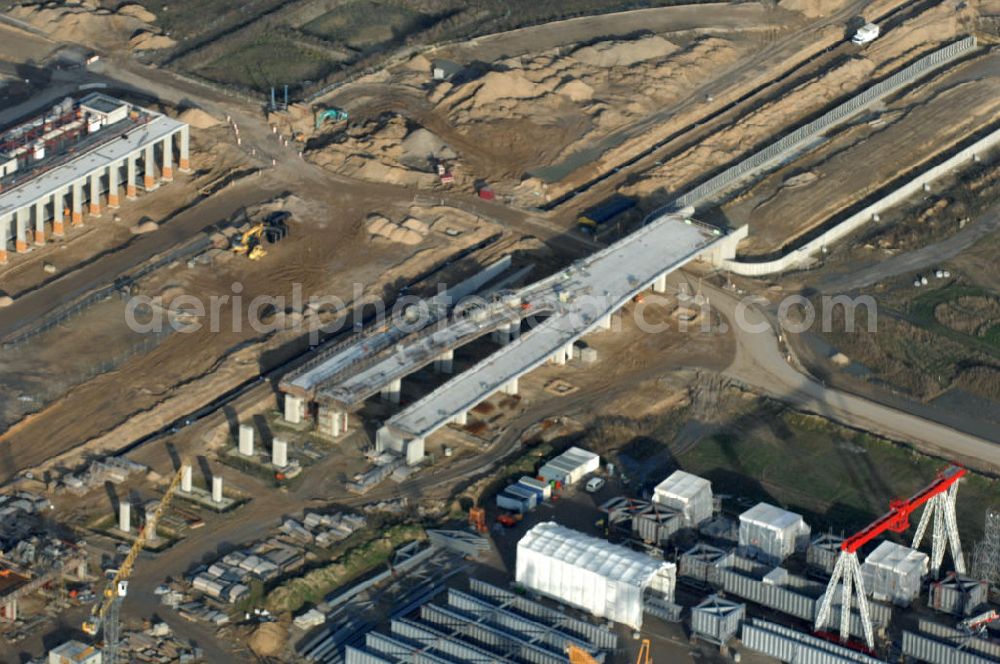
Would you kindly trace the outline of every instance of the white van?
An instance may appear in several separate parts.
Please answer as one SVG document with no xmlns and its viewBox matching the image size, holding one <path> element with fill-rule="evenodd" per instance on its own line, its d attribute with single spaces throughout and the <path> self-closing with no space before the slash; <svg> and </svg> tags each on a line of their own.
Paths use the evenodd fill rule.
<svg viewBox="0 0 1000 664">
<path fill-rule="evenodd" d="M 595 493 L 601 490 L 605 486 L 606 482 L 605 478 L 599 477 L 591 477 L 587 482 L 585 486 L 585 490 L 590 493 Z"/>
</svg>

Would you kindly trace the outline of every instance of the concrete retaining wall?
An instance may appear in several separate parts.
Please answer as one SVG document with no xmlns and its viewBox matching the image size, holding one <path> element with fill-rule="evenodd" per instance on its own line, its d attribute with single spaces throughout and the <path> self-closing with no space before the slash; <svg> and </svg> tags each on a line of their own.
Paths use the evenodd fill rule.
<svg viewBox="0 0 1000 664">
<path fill-rule="evenodd" d="M 945 161 L 931 168 L 882 198 L 852 215 L 836 226 L 779 259 L 760 263 L 742 262 L 735 259 L 724 259 L 717 265 L 736 274 L 747 276 L 763 276 L 805 266 L 813 255 L 820 252 L 823 248 L 841 239 L 857 230 L 872 220 L 873 215 L 900 203 L 921 190 L 923 186 L 955 171 L 972 164 L 976 155 L 980 154 L 1000 144 L 1000 130 L 997 130 L 957 153 Z"/>
</svg>

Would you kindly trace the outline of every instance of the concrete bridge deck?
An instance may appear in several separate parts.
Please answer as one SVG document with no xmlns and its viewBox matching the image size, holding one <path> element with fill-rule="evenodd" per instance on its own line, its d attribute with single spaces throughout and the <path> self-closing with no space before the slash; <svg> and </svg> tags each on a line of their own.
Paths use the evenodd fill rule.
<svg viewBox="0 0 1000 664">
<path fill-rule="evenodd" d="M 555 313 L 539 325 L 389 419 L 378 433 L 378 448 L 404 452 L 410 461 L 422 457 L 424 438 L 453 420 L 460 419 L 474 406 L 491 394 L 505 388 L 515 392 L 517 379 L 555 355 L 556 359 L 579 338 L 609 321 L 609 317 L 639 292 L 662 282 L 666 275 L 707 250 L 720 239 L 718 230 L 689 220 L 690 208 L 679 212 L 663 214 L 635 233 L 581 261 L 566 270 L 524 289 L 526 302 L 535 293 L 554 293 L 556 300 Z"/>
</svg>

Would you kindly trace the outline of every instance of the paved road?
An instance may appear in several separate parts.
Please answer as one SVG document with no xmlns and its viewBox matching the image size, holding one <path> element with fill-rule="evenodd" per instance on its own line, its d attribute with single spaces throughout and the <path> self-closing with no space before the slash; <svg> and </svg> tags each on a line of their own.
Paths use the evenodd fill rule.
<svg viewBox="0 0 1000 664">
<path fill-rule="evenodd" d="M 864 268 L 851 270 L 850 272 L 835 272 L 825 275 L 816 282 L 813 288 L 822 293 L 847 293 L 899 275 L 933 268 L 972 246 L 981 239 L 1000 229 L 1000 205 L 995 205 L 978 217 L 976 221 L 945 240 L 906 253 L 891 257 Z"/>
<path fill-rule="evenodd" d="M 795 369 L 787 362 L 770 319 L 760 308 L 753 306 L 738 308 L 739 299 L 731 292 L 702 284 L 712 304 L 730 321 L 737 338 L 737 356 L 724 373 L 778 400 L 805 411 L 818 414 L 848 426 L 871 432 L 895 440 L 910 442 L 929 453 L 967 462 L 980 467 L 1000 468 L 1000 444 L 993 442 L 873 401 L 826 386 Z"/>
</svg>

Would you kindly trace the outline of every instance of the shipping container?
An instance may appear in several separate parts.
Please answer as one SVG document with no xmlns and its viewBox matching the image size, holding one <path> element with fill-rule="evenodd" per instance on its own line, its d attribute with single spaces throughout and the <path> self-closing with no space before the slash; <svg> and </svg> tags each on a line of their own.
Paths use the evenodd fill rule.
<svg viewBox="0 0 1000 664">
<path fill-rule="evenodd" d="M 714 583 L 714 576 L 710 574 L 710 569 L 717 569 L 720 565 L 724 566 L 726 561 L 732 554 L 722 549 L 701 542 L 682 554 L 679 559 L 679 573 L 683 576 L 701 581 Z"/>
<path fill-rule="evenodd" d="M 567 486 L 575 483 L 587 475 L 598 470 L 600 466 L 600 456 L 577 447 L 573 447 L 546 463 L 539 471 L 538 475 L 546 482 L 557 482 Z"/>
<path fill-rule="evenodd" d="M 798 664 L 884 664 L 879 660 L 865 654 L 790 628 L 756 618 L 752 618 L 743 624 L 741 631 L 741 639 L 744 646 L 755 651 L 785 662 L 794 662 Z"/>
<path fill-rule="evenodd" d="M 721 646 L 726 644 L 738 631 L 746 612 L 746 604 L 733 602 L 716 595 L 711 595 L 691 610 L 691 625 L 693 634 L 701 639 Z"/>
<path fill-rule="evenodd" d="M 645 509 L 632 516 L 632 533 L 646 543 L 661 547 L 667 545 L 671 537 L 686 526 L 686 522 L 682 513 L 669 507 L 658 505 L 654 503 L 647 505 Z"/>
<path fill-rule="evenodd" d="M 943 580 L 931 584 L 928 605 L 935 610 L 960 616 L 967 616 L 976 612 L 978 608 L 987 602 L 989 584 L 985 581 L 976 580 L 963 575 L 959 575 L 954 572 L 949 572 Z"/>
<path fill-rule="evenodd" d="M 634 207 L 637 203 L 636 199 L 620 194 L 617 194 L 585 211 L 578 217 L 578 223 L 582 226 L 595 230 L 607 224 L 618 216 Z"/>
<path fill-rule="evenodd" d="M 814 537 L 807 550 L 807 563 L 811 566 L 828 574 L 832 574 L 836 561 L 839 556 L 843 538 L 829 533 L 824 533 Z"/>
</svg>

